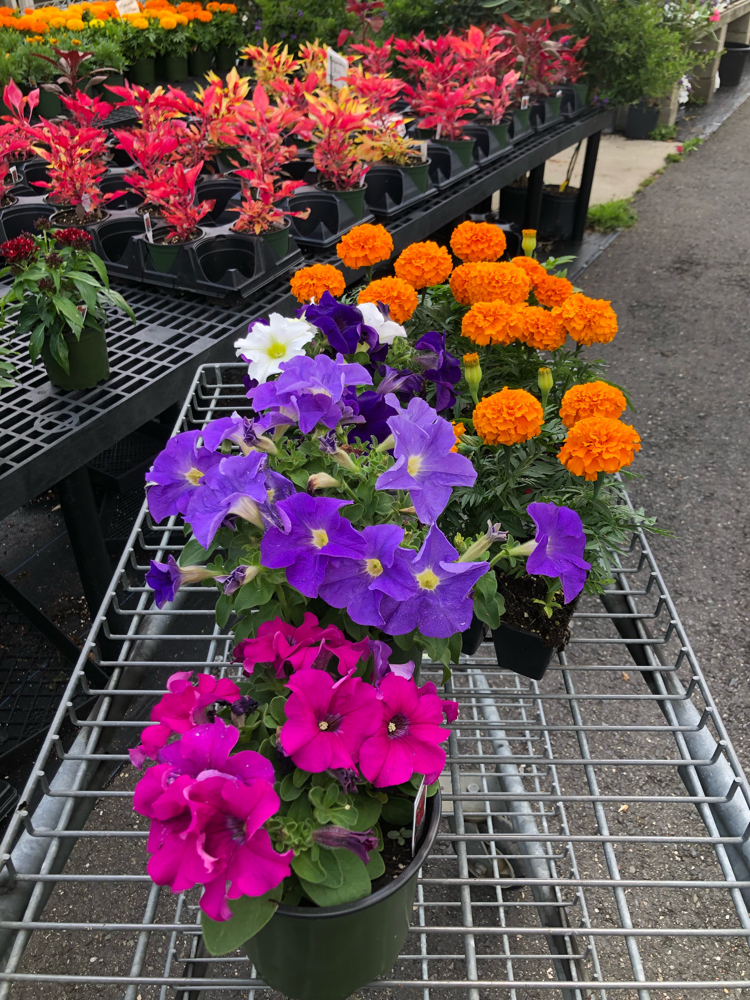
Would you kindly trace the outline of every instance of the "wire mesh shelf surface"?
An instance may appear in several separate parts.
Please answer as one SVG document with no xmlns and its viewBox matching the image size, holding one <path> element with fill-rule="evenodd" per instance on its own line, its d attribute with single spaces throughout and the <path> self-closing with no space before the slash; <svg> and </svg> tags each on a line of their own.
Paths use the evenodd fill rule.
<svg viewBox="0 0 750 1000">
<path fill-rule="evenodd" d="M 449 998 L 561 998 L 659 997 L 739 995 L 749 975 L 750 788 L 645 539 L 635 534 L 629 551 L 616 558 L 616 581 L 604 602 L 584 597 L 574 618 L 571 643 L 540 683 L 529 681 L 499 666 L 490 643 L 455 667 L 449 688 L 462 709 L 451 730 L 443 788 L 443 820 L 433 852 L 422 870 L 405 951 L 386 978 L 359 992 L 374 1000 L 396 995 Z M 142 511 L 119 567 L 109 602 L 100 613 L 68 690 L 72 694 L 101 627 L 123 643 L 111 677 L 88 719 L 78 718 L 72 705 L 62 704 L 4 841 L 0 933 L 5 958 L 0 977 L 0 997 L 59 1000 L 70 997 L 219 1000 L 270 995 L 242 952 L 215 960 L 202 951 L 197 890 L 178 896 L 152 885 L 146 873 L 147 822 L 132 812 L 132 790 L 137 778 L 126 756 L 171 672 L 193 668 L 233 675 L 232 640 L 215 625 L 211 589 L 183 588 L 172 606 L 157 612 L 142 579 L 150 559 L 178 553 L 185 538 L 180 525 L 155 526 Z M 247 408 L 240 364 L 201 368 L 181 418 L 180 429 L 200 428 L 209 419 Z M 79 737 L 66 750 L 56 735 L 66 711 L 79 725 Z M 426 665 L 422 676 L 440 682 L 442 666 Z M 44 792 L 35 812 L 25 805 Z M 55 755 L 63 760 L 52 778 Z"/>
</svg>

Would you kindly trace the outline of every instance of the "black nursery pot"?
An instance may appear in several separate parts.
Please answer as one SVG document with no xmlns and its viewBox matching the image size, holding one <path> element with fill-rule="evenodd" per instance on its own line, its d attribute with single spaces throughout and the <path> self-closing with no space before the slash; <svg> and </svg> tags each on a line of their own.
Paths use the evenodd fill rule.
<svg viewBox="0 0 750 1000">
<path fill-rule="evenodd" d="M 427 803 L 426 823 L 422 841 L 411 863 L 389 884 L 363 899 L 335 907 L 290 906 L 280 905 L 270 922 L 244 946 L 249 958 L 267 984 L 292 1000 L 344 1000 L 373 979 L 385 973 L 393 966 L 408 935 L 419 870 L 427 858 L 437 834 L 441 816 L 441 798 L 439 790 Z"/>
<path fill-rule="evenodd" d="M 647 139 L 657 126 L 660 114 L 660 109 L 658 105 L 650 106 L 644 100 L 637 104 L 631 104 L 628 108 L 625 131 L 626 137 L 632 139 Z"/>
<path fill-rule="evenodd" d="M 502 623 L 499 628 L 492 630 L 492 637 L 499 666 L 534 680 L 540 680 L 544 677 L 554 652 L 554 648 L 544 645 L 538 635 Z"/>
<path fill-rule="evenodd" d="M 485 628 L 485 624 L 474 615 L 470 627 L 462 633 L 462 645 L 461 652 L 468 656 L 474 656 L 484 640 Z"/>
<path fill-rule="evenodd" d="M 317 248 L 323 248 L 335 244 L 342 235 L 358 225 L 373 221 L 373 215 L 366 210 L 365 201 L 367 185 L 347 191 L 336 191 L 315 187 L 300 188 L 289 200 L 290 211 L 299 211 L 309 207 L 311 211 L 306 219 L 291 217 L 292 234 L 301 245 Z"/>
<path fill-rule="evenodd" d="M 569 240 L 573 232 L 578 189 L 568 187 L 562 194 L 555 185 L 543 190 L 539 229 L 540 235 L 546 238 L 558 240 Z"/>
<path fill-rule="evenodd" d="M 376 216 L 387 217 L 414 205 L 424 200 L 435 191 L 429 176 L 430 160 L 403 167 L 379 162 L 370 167 L 367 177 L 366 202 L 368 207 Z"/>
<path fill-rule="evenodd" d="M 719 67 L 720 86 L 735 86 L 739 85 L 745 69 L 747 57 L 750 52 L 750 46 L 731 42 L 725 42 L 726 53 L 721 57 Z"/>
</svg>

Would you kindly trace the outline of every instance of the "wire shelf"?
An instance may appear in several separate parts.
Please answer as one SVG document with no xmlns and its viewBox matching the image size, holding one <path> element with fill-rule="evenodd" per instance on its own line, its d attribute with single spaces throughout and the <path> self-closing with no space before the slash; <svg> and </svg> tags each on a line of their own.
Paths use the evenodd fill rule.
<svg viewBox="0 0 750 1000">
<path fill-rule="evenodd" d="M 584 597 L 574 619 L 572 641 L 539 685 L 499 667 L 489 643 L 455 668 L 449 688 L 462 707 L 450 736 L 443 790 L 443 820 L 433 852 L 422 870 L 406 949 L 386 978 L 357 993 L 373 1000 L 393 997 L 605 1000 L 608 994 L 640 1000 L 698 994 L 716 1000 L 738 992 L 748 983 L 750 930 L 750 787 L 644 536 L 634 535 L 629 551 L 615 557 L 615 584 L 602 601 Z M 232 676 L 231 639 L 214 624 L 211 589 L 186 587 L 172 604 L 157 612 L 142 581 L 149 560 L 178 552 L 184 539 L 181 526 L 154 527 L 144 509 L 138 520 L 105 601 L 2 845 L 0 940 L 6 956 L 0 976 L 0 998 L 123 998 L 127 1000 L 236 1000 L 270 995 L 243 953 L 213 960 L 201 948 L 196 890 L 179 896 L 152 885 L 145 871 L 147 822 L 132 812 L 132 790 L 137 778 L 126 755 L 174 669 L 205 669 Z M 214 417 L 247 409 L 239 364 L 200 368 L 180 419 L 179 429 L 195 429 Z M 123 644 L 118 660 L 101 662 L 112 674 L 88 719 L 78 718 L 70 700 L 101 628 Z M 76 741 L 65 751 L 57 735 L 66 711 L 80 729 Z M 439 683 L 441 667 L 427 664 L 422 675 Z M 44 793 L 33 815 L 27 805 L 35 793 Z M 52 778 L 55 754 L 63 760 Z"/>
</svg>

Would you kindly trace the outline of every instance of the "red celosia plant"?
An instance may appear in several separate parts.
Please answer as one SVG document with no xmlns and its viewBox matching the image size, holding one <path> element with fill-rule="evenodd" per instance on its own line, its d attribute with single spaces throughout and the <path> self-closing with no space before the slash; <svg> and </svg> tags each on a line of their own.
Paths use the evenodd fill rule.
<svg viewBox="0 0 750 1000">
<path fill-rule="evenodd" d="M 392 121 L 391 107 L 403 88 L 403 81 L 384 74 L 375 74 L 363 72 L 358 69 L 354 69 L 349 72 L 346 81 L 353 93 L 369 106 L 371 115 L 371 122 L 375 127 L 382 128 L 399 124 Z"/>
<path fill-rule="evenodd" d="M 290 55 L 286 45 L 282 48 L 280 43 L 269 46 L 264 38 L 262 46 L 249 45 L 240 52 L 241 58 L 248 60 L 253 64 L 254 75 L 257 82 L 266 89 L 272 89 L 276 82 L 282 79 L 288 79 L 300 66 L 300 62 Z"/>
<path fill-rule="evenodd" d="M 108 117 L 113 108 L 109 102 L 97 96 L 92 97 L 82 90 L 73 96 L 68 96 L 60 93 L 60 100 L 73 117 L 79 126 L 97 126 Z"/>
<path fill-rule="evenodd" d="M 204 163 L 199 163 L 186 170 L 181 163 L 177 162 L 167 166 L 158 176 L 148 180 L 144 185 L 144 192 L 149 203 L 155 205 L 169 229 L 165 242 L 170 243 L 185 242 L 198 235 L 198 223 L 214 208 L 215 200 L 206 200 L 195 205 L 195 185 Z"/>
<path fill-rule="evenodd" d="M 40 124 L 31 128 L 34 138 L 34 152 L 47 161 L 48 181 L 33 182 L 36 186 L 48 188 L 50 200 L 59 205 L 73 207 L 81 219 L 98 212 L 103 203 L 116 196 L 117 192 L 102 193 L 99 183 L 107 168 L 107 134 L 103 129 L 84 126 L 78 127 L 71 122 L 57 123 L 41 119 Z"/>
<path fill-rule="evenodd" d="M 32 89 L 27 96 L 23 94 L 12 78 L 3 90 L 3 102 L 11 114 L 2 116 L 2 120 L 9 123 L 17 134 L 23 141 L 23 147 L 14 158 L 19 160 L 28 158 L 34 155 L 33 144 L 33 133 L 29 126 L 33 112 L 39 101 L 39 88 Z"/>
<path fill-rule="evenodd" d="M 394 36 L 390 36 L 381 46 L 370 40 L 363 44 L 351 44 L 350 49 L 362 56 L 361 68 L 368 72 L 376 74 L 386 74 L 393 68 L 392 54 L 393 50 Z"/>
<path fill-rule="evenodd" d="M 240 208 L 231 210 L 239 212 L 239 217 L 232 227 L 236 232 L 251 232 L 257 235 L 285 226 L 285 216 L 307 218 L 310 213 L 309 207 L 303 211 L 290 211 L 279 208 L 278 203 L 292 194 L 295 190 L 303 185 L 302 181 L 280 181 L 272 175 L 258 176 L 252 169 L 244 168 L 236 171 L 235 175 L 243 178 L 242 200 Z"/>
<path fill-rule="evenodd" d="M 355 133 L 368 129 L 369 108 L 344 86 L 331 97 L 321 93 L 308 98 L 308 116 L 314 130 L 315 145 L 313 155 L 313 160 L 322 181 L 336 190 L 349 190 L 361 186 L 368 168 L 359 158 Z"/>
<path fill-rule="evenodd" d="M 320 44 L 317 38 L 312 42 L 306 42 L 299 46 L 297 57 L 299 64 L 299 72 L 303 78 L 315 74 L 324 80 L 327 66 L 327 47 Z"/>
<path fill-rule="evenodd" d="M 490 30 L 486 32 L 478 27 L 471 25 L 463 35 L 451 38 L 451 44 L 461 60 L 464 81 L 471 82 L 483 77 L 495 76 L 515 61 L 515 54 L 503 34 Z"/>
<path fill-rule="evenodd" d="M 234 67 L 227 76 L 225 85 L 214 73 L 209 74 L 209 83 L 207 87 L 198 87 L 192 97 L 180 89 L 170 87 L 164 99 L 167 106 L 180 114 L 185 121 L 179 121 L 183 132 L 180 138 L 180 159 L 186 167 L 211 158 L 219 151 L 234 148 L 239 140 L 243 109 L 249 105 L 246 99 L 249 89 L 249 78 L 240 78 Z"/>
<path fill-rule="evenodd" d="M 550 25 L 549 20 L 539 19 L 528 25 L 521 24 L 505 14 L 504 21 L 508 26 L 504 33 L 511 40 L 516 51 L 521 74 L 519 84 L 520 93 L 526 95 L 549 96 L 549 89 L 546 81 L 555 71 L 560 59 L 561 42 L 551 37 L 556 33 L 569 27 L 568 25 Z"/>
<path fill-rule="evenodd" d="M 180 112 L 169 101 L 163 88 L 158 87 L 151 91 L 144 87 L 126 82 L 124 86 L 117 86 L 107 85 L 107 89 L 122 100 L 115 106 L 119 108 L 127 107 L 132 109 L 138 116 L 141 128 L 148 132 L 153 131 L 160 124 L 167 120 L 179 117 Z"/>
<path fill-rule="evenodd" d="M 363 45 L 367 40 L 367 36 L 370 30 L 376 35 L 383 28 L 385 4 L 380 0 L 348 0 L 346 7 L 346 14 L 353 14 L 358 17 L 360 22 L 361 41 Z M 340 48 L 355 33 L 348 29 L 343 29 L 338 36 L 337 44 Z"/>
<path fill-rule="evenodd" d="M 144 129 L 122 130 L 114 130 L 113 134 L 119 141 L 119 147 L 126 151 L 134 163 L 134 168 L 129 169 L 124 176 L 124 181 L 141 194 L 148 205 L 148 192 L 157 181 L 160 174 L 172 160 L 179 146 L 178 133 L 169 127 L 171 123 L 167 121 L 160 124 L 155 130 L 150 132 Z"/>
<path fill-rule="evenodd" d="M 463 130 L 469 119 L 476 114 L 476 90 L 469 85 L 452 89 L 436 88 L 421 95 L 420 102 L 420 110 L 424 116 L 420 122 L 420 127 L 427 129 L 435 129 L 437 138 L 456 140 L 464 138 Z"/>
<path fill-rule="evenodd" d="M 299 111 L 286 104 L 272 105 L 263 87 L 258 83 L 253 92 L 252 101 L 246 101 L 241 111 L 241 121 L 237 128 L 236 146 L 241 156 L 253 171 L 261 177 L 278 174 L 279 170 L 297 155 L 297 147 L 284 145 L 284 135 L 299 119 Z"/>
<path fill-rule="evenodd" d="M 281 77 L 272 83 L 271 89 L 277 97 L 279 106 L 291 109 L 295 112 L 296 122 L 294 133 L 300 135 L 305 135 L 301 128 L 309 124 L 306 117 L 309 108 L 308 97 L 313 95 L 325 82 L 325 73 L 312 72 L 302 79 L 296 77 L 290 80 Z M 306 137 L 309 138 L 309 131 Z"/>
<path fill-rule="evenodd" d="M 493 76 L 479 77 L 476 82 L 477 92 L 480 96 L 477 102 L 481 115 L 489 119 L 491 125 L 498 125 L 510 106 L 520 75 L 517 71 L 508 71 L 501 80 Z"/>
</svg>

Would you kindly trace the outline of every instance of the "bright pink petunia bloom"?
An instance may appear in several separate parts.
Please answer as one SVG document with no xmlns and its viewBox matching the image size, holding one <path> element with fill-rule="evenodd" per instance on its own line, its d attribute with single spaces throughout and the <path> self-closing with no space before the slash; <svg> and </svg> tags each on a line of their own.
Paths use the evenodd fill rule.
<svg viewBox="0 0 750 1000">
<path fill-rule="evenodd" d="M 361 659 L 369 654 L 369 639 L 355 643 L 349 642 L 341 630 L 332 625 L 325 627 L 319 626 L 317 617 L 309 612 L 304 615 L 303 624 L 296 628 L 278 618 L 259 626 L 257 638 L 244 640 L 235 647 L 234 659 L 242 662 L 245 673 L 251 675 L 257 663 L 270 663 L 278 676 L 283 676 L 285 665 L 290 664 L 292 671 L 310 667 L 325 667 L 333 656 L 338 658 L 338 669 L 340 674 L 349 674 L 354 670 Z"/>
<path fill-rule="evenodd" d="M 357 763 L 359 748 L 363 741 L 379 728 L 381 717 L 381 703 L 377 698 L 374 688 L 357 678 L 348 678 L 336 681 L 323 670 L 305 670 L 296 672 L 287 683 L 292 692 L 286 703 L 287 720 L 279 731 L 279 741 L 284 752 L 298 767 L 313 773 L 319 773 L 331 768 L 354 768 Z"/>
<path fill-rule="evenodd" d="M 459 714 L 459 703 L 454 700 L 441 699 L 441 703 L 445 716 L 446 721 L 450 723 L 456 720 Z M 433 682 L 427 681 L 420 689 L 421 692 L 433 694 L 437 695 L 437 688 Z"/>
<path fill-rule="evenodd" d="M 362 774 L 377 787 L 388 787 L 398 785 L 410 779 L 414 773 L 424 774 L 428 784 L 434 782 L 444 767 L 446 755 L 440 744 L 448 738 L 450 730 L 442 728 L 443 714 L 443 702 L 437 695 L 433 684 L 418 688 L 413 680 L 408 680 L 391 673 L 384 677 L 380 685 L 383 712 L 378 731 L 363 742 L 359 754 L 359 763 Z"/>
<path fill-rule="evenodd" d="M 282 855 L 275 851 L 263 824 L 278 811 L 280 801 L 273 788 L 274 773 L 272 764 L 258 753 L 245 751 L 229 756 L 239 737 L 239 731 L 218 718 L 215 723 L 199 726 L 185 733 L 182 739 L 162 749 L 159 756 L 163 762 L 146 772 L 135 790 L 134 809 L 152 820 L 147 850 L 152 854 L 147 868 L 154 882 L 180 892 L 202 883 L 206 888 L 200 905 L 211 918 L 224 921 L 232 915 L 227 900 L 246 895 L 260 895 L 279 885 L 290 872 L 291 850 Z"/>
<path fill-rule="evenodd" d="M 196 675 L 197 684 L 191 684 L 192 671 L 176 672 L 167 681 L 168 693 L 155 705 L 150 714 L 151 719 L 160 725 L 145 728 L 141 737 L 141 745 L 129 751 L 133 767 L 142 768 L 147 758 L 155 760 L 160 749 L 164 747 L 173 733 L 184 733 L 193 727 L 207 722 L 206 708 L 216 701 L 234 702 L 240 695 L 239 687 L 229 679 L 219 679 L 209 674 L 201 673 Z"/>
</svg>

